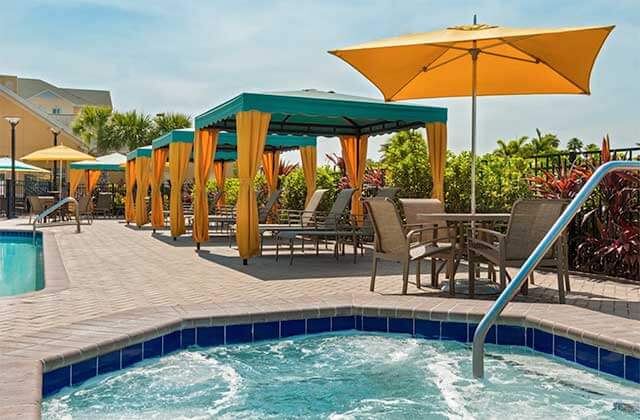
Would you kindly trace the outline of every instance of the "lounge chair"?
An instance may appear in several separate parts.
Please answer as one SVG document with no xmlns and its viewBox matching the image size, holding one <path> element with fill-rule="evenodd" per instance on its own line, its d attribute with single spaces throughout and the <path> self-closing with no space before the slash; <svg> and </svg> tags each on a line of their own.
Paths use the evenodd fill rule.
<svg viewBox="0 0 640 420">
<path fill-rule="evenodd" d="M 488 229 L 477 227 L 469 230 L 469 292 L 473 297 L 475 276 L 475 264 L 484 262 L 498 267 L 500 287 L 502 291 L 506 287 L 507 279 L 511 280 L 507 271 L 507 267 L 520 267 L 530 255 L 534 249 L 565 209 L 567 202 L 563 200 L 519 200 L 514 203 L 507 229 L 505 234 Z M 565 303 L 565 281 L 568 290 L 569 285 L 562 240 L 558 240 L 539 263 L 537 267 L 554 267 L 557 271 L 559 298 L 559 303 Z M 528 284 L 524 283 L 522 291 L 526 293 Z"/>
<path fill-rule="evenodd" d="M 113 194 L 109 192 L 99 192 L 98 194 L 97 201 L 95 206 L 94 213 L 96 216 L 101 215 L 104 217 L 111 217 L 113 214 Z"/>
<path fill-rule="evenodd" d="M 31 222 L 32 218 L 37 216 L 39 214 L 44 210 L 44 206 L 42 202 L 38 196 L 28 196 L 27 198 L 29 205 L 29 224 L 31 224 Z"/>
<path fill-rule="evenodd" d="M 261 240 L 261 251 L 263 248 L 264 235 L 268 232 L 275 236 L 278 232 L 286 230 L 299 230 L 306 226 L 309 226 L 313 223 L 314 217 L 321 202 L 328 189 L 317 189 L 312 195 L 309 201 L 303 210 L 296 210 L 282 209 L 279 211 L 278 220 L 281 223 L 273 224 L 260 224 L 259 228 Z"/>
<path fill-rule="evenodd" d="M 410 265 L 411 261 L 416 261 L 416 284 L 419 289 L 421 285 L 420 277 L 421 262 L 424 258 L 441 259 L 449 262 L 448 266 L 450 278 L 454 278 L 453 268 L 457 255 L 457 238 L 452 228 L 445 226 L 438 226 L 422 227 L 406 231 L 399 212 L 394 203 L 388 198 L 374 198 L 363 201 L 371 219 L 375 234 L 375 247 L 371 279 L 370 290 L 374 292 L 378 260 L 389 260 L 403 263 L 403 276 L 402 295 L 407 293 Z M 431 276 L 435 275 L 434 265 L 432 265 Z M 445 231 L 443 235 L 437 236 L 441 231 Z M 430 237 L 423 241 L 424 237 Z"/>
<path fill-rule="evenodd" d="M 292 264 L 294 255 L 294 240 L 300 238 L 303 242 L 303 249 L 305 239 L 309 238 L 315 241 L 316 250 L 316 254 L 319 253 L 319 241 L 322 239 L 333 239 L 336 241 L 334 251 L 334 255 L 338 257 L 338 251 L 341 239 L 345 237 L 353 238 L 356 234 L 356 227 L 346 215 L 348 206 L 356 189 L 349 188 L 343 190 L 337 195 L 336 199 L 329 212 L 325 214 L 318 212 L 314 213 L 310 220 L 310 224 L 293 230 L 282 230 L 277 233 L 276 238 L 276 261 L 279 257 L 279 249 L 280 239 L 284 239 L 289 242 L 290 256 L 290 264 Z M 357 250 L 354 246 L 354 262 L 357 255 Z M 358 242 L 354 238 L 354 243 Z"/>
<path fill-rule="evenodd" d="M 400 188 L 396 187 L 382 187 L 377 190 L 375 197 L 378 198 L 386 198 L 395 199 L 397 195 L 400 191 Z"/>
</svg>

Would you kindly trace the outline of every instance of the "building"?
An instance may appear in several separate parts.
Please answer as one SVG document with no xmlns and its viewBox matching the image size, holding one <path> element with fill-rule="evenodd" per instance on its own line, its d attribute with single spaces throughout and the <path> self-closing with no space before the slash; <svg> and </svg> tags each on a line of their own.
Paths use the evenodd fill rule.
<svg viewBox="0 0 640 420">
<path fill-rule="evenodd" d="M 110 92 L 105 90 L 98 90 L 67 88 L 61 88 L 39 79 L 24 78 L 8 75 L 0 75 L 0 84 L 12 91 L 24 99 L 30 102 L 38 107 L 50 117 L 55 119 L 70 127 L 73 121 L 82 108 L 88 106 L 98 106 L 112 109 L 112 105 Z"/>
</svg>

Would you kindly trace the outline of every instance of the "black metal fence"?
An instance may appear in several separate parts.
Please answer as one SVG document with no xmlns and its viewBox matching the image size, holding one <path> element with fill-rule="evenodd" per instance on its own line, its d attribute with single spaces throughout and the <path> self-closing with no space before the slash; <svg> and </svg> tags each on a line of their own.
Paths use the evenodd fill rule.
<svg viewBox="0 0 640 420">
<path fill-rule="evenodd" d="M 577 269 L 578 255 L 578 245 L 584 241 L 586 237 L 596 235 L 599 229 L 597 219 L 603 215 L 602 195 L 594 193 L 573 220 L 569 228 L 569 264 L 571 269 Z M 566 175 L 574 165 L 587 164 L 597 168 L 602 162 L 602 156 L 600 151 L 585 151 L 583 152 L 563 152 L 552 154 L 535 156 L 531 157 L 530 168 L 535 175 L 541 176 L 546 173 L 556 177 Z M 632 148 L 610 149 L 612 159 L 621 160 L 640 160 L 640 147 Z M 585 215 L 595 209 L 595 217 L 590 217 L 587 221 L 583 220 Z M 640 204 L 640 189 L 635 199 Z"/>
</svg>

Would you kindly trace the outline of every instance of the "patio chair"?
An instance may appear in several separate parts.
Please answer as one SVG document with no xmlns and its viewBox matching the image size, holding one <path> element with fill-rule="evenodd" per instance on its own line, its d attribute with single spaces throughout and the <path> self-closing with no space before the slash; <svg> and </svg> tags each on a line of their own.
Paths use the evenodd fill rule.
<svg viewBox="0 0 640 420">
<path fill-rule="evenodd" d="M 264 235 L 268 232 L 274 235 L 283 230 L 298 230 L 305 226 L 309 226 L 313 222 L 315 213 L 328 189 L 317 189 L 312 195 L 309 201 L 303 210 L 299 210 L 281 209 L 278 214 L 278 221 L 281 223 L 265 224 L 260 224 L 259 228 L 261 243 L 261 252 L 263 248 Z"/>
<path fill-rule="evenodd" d="M 345 214 L 349 204 L 356 189 L 350 188 L 341 190 L 336 197 L 336 199 L 328 213 L 316 212 L 310 217 L 308 224 L 297 229 L 279 231 L 276 236 L 276 262 L 279 257 L 279 249 L 280 239 L 284 239 L 289 242 L 290 256 L 290 264 L 292 264 L 294 255 L 294 243 L 295 239 L 302 239 L 304 249 L 304 239 L 311 239 L 315 241 L 316 254 L 319 254 L 319 241 L 322 239 L 335 239 L 334 255 L 338 256 L 337 252 L 341 239 L 346 236 L 353 238 L 356 234 L 355 225 L 349 221 Z M 354 262 L 357 255 L 357 250 L 354 246 Z"/>
<path fill-rule="evenodd" d="M 281 188 L 276 190 L 270 194 L 264 206 L 259 207 L 259 223 L 263 224 L 267 222 L 267 219 L 273 215 L 273 210 L 279 199 L 282 192 Z"/>
<path fill-rule="evenodd" d="M 103 217 L 112 216 L 113 214 L 113 194 L 109 192 L 99 192 L 98 195 L 94 211 L 95 216 L 102 215 Z"/>
<path fill-rule="evenodd" d="M 375 250 L 373 256 L 373 263 L 370 290 L 374 292 L 378 260 L 388 260 L 403 263 L 403 278 L 402 295 L 407 293 L 410 265 L 411 261 L 416 261 L 416 286 L 421 289 L 421 262 L 424 258 L 439 259 L 450 262 L 446 265 L 450 271 L 449 275 L 453 282 L 454 276 L 452 271 L 457 254 L 457 238 L 452 228 L 445 226 L 438 226 L 422 227 L 406 231 L 399 212 L 392 200 L 388 198 L 374 198 L 363 201 L 371 219 L 375 235 Z M 428 240 L 422 240 L 425 232 L 431 233 Z M 435 275 L 434 265 L 432 265 L 431 276 Z M 443 235 L 439 236 L 440 231 L 444 231 Z"/>
<path fill-rule="evenodd" d="M 447 224 L 445 220 L 440 221 L 438 220 L 426 223 L 418 218 L 418 214 L 424 214 L 443 213 L 445 212 L 443 204 L 438 199 L 426 198 L 401 198 L 399 200 L 405 219 L 405 231 L 423 227 L 446 227 Z M 439 288 L 439 276 L 444 267 L 444 264 L 437 268 L 436 259 L 431 259 L 431 268 L 432 274 L 431 279 L 432 287 Z M 460 259 L 456 259 L 453 270 L 447 270 L 446 274 L 448 278 L 451 271 L 455 274 L 457 270 Z M 457 245 L 459 255 L 463 245 L 460 240 Z M 455 285 L 452 281 L 450 291 L 455 294 Z"/>
<path fill-rule="evenodd" d="M 90 225 L 93 222 L 94 216 L 92 198 L 92 196 L 87 194 L 82 196 L 78 200 L 78 209 L 80 220 L 84 217 Z"/>
<path fill-rule="evenodd" d="M 31 224 L 32 218 L 36 217 L 36 216 L 44 211 L 44 206 L 42 202 L 38 196 L 28 196 L 27 198 L 29 205 L 29 224 Z"/>
<path fill-rule="evenodd" d="M 505 234 L 488 229 L 478 227 L 469 230 L 469 239 L 468 239 L 470 295 L 473 296 L 475 277 L 475 263 L 482 262 L 488 263 L 498 267 L 500 290 L 506 287 L 507 280 L 512 281 L 506 268 L 513 267 L 520 267 L 530 255 L 534 249 L 562 213 L 567 205 L 567 200 L 518 200 L 513 205 L 509 222 Z M 565 264 L 562 238 L 559 238 L 539 263 L 537 267 L 554 267 L 557 271 L 557 278 L 560 303 L 565 303 L 565 273 L 567 269 Z M 528 285 L 525 281 L 522 291 L 526 293 Z M 568 287 L 568 275 L 566 281 Z"/>
</svg>

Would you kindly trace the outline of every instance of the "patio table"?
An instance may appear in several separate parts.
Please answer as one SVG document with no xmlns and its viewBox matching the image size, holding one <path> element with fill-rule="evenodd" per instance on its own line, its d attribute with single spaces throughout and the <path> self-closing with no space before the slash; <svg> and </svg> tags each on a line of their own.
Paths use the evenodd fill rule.
<svg viewBox="0 0 640 420">
<path fill-rule="evenodd" d="M 510 213 L 418 213 L 417 217 L 426 224 L 430 222 L 440 222 L 444 221 L 448 224 L 454 225 L 458 236 L 461 237 L 464 232 L 465 224 L 476 222 L 484 226 L 504 222 L 508 222 L 510 217 Z M 499 292 L 499 285 L 489 279 L 477 279 L 475 287 L 474 295 L 492 295 Z M 469 279 L 461 280 L 460 284 L 456 284 L 456 291 L 469 296 Z M 448 290 L 450 284 L 444 283 L 442 290 Z M 466 241 L 462 241 L 462 246 L 466 248 Z"/>
</svg>

